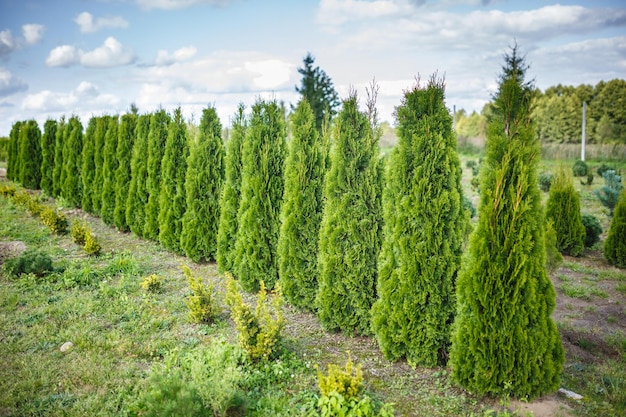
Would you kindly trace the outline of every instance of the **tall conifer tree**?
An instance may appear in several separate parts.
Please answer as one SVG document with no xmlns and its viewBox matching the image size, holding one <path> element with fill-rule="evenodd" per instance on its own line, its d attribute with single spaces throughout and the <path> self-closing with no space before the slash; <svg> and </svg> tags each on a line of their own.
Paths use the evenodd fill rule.
<svg viewBox="0 0 626 417">
<path fill-rule="evenodd" d="M 63 166 L 63 170 L 61 179 L 62 183 L 61 194 L 68 204 L 74 207 L 80 207 L 82 199 L 82 184 L 81 174 L 82 156 L 83 134 L 83 128 L 82 124 L 77 116 L 72 116 L 69 120 L 64 133 Z"/>
<path fill-rule="evenodd" d="M 22 126 L 23 122 L 19 121 L 13 124 L 10 133 L 9 138 L 9 142 L 7 166 L 7 179 L 14 181 L 19 181 L 19 152 L 20 130 Z"/>
<path fill-rule="evenodd" d="M 55 150 L 54 159 L 52 197 L 60 197 L 62 185 L 63 159 L 64 139 L 67 125 L 64 115 L 59 122 L 57 127 L 55 141 Z"/>
<path fill-rule="evenodd" d="M 35 120 L 30 120 L 23 123 L 20 129 L 19 136 L 20 145 L 19 148 L 19 156 L 20 174 L 19 181 L 25 188 L 34 189 L 39 189 L 41 178 L 41 163 L 42 159 L 41 150 L 41 132 Z"/>
<path fill-rule="evenodd" d="M 126 221 L 131 231 L 138 236 L 143 236 L 145 221 L 145 208 L 148 202 L 147 181 L 148 141 L 149 129 L 151 116 L 148 114 L 138 116 L 136 130 L 136 139 L 133 147 L 131 161 L 131 179 L 126 206 Z"/>
<path fill-rule="evenodd" d="M 92 117 L 89 121 L 83 139 L 83 146 L 81 172 L 82 186 L 81 207 L 85 212 L 93 213 L 93 194 L 92 196 L 95 173 L 95 147 L 96 149 L 95 139 L 98 117 Z"/>
<path fill-rule="evenodd" d="M 556 293 L 546 273 L 545 225 L 537 177 L 540 149 L 530 117 L 533 92 L 532 82 L 525 82 L 526 65 L 515 46 L 510 54 L 504 54 L 505 61 L 499 81 L 499 88 L 494 98 L 493 114 L 488 123 L 486 153 L 481 169 L 479 214 L 478 223 L 470 241 L 466 261 L 457 281 L 457 299 L 458 307 L 454 327 L 450 357 L 453 378 L 463 387 L 480 394 L 533 398 L 557 389 L 564 359 L 564 353 L 558 331 L 550 316 L 556 304 Z"/>
<path fill-rule="evenodd" d="M 316 129 L 315 118 L 309 103 L 303 98 L 299 103 L 292 117 L 292 137 L 289 144 L 289 151 L 285 165 L 285 187 L 282 208 L 282 223 L 278 242 L 279 272 L 282 291 L 291 304 L 297 307 L 310 310 L 314 309 L 317 286 L 318 265 L 317 261 L 320 225 L 323 206 L 323 182 L 325 171 L 325 155 L 321 136 Z"/>
<path fill-rule="evenodd" d="M 117 170 L 117 161 L 116 154 L 118 138 L 119 116 L 113 116 L 108 119 L 108 125 L 106 130 L 103 148 L 102 188 L 101 197 L 101 208 L 100 215 L 103 222 L 108 225 L 113 225 L 114 220 L 115 198 L 115 174 Z"/>
<path fill-rule="evenodd" d="M 94 214 L 100 215 L 102 203 L 102 190 L 104 179 L 104 148 L 106 136 L 106 132 L 108 128 L 111 116 L 102 116 L 97 118 L 96 124 L 96 128 L 94 136 L 94 167 L 95 167 L 91 193 L 92 201 L 91 207 Z"/>
<path fill-rule="evenodd" d="M 168 132 L 169 125 L 171 121 L 169 114 L 165 110 L 161 109 L 151 115 L 150 125 L 148 139 L 148 151 L 146 188 L 148 195 L 148 201 L 145 208 L 145 222 L 143 235 L 148 238 L 154 240 L 158 240 L 159 234 L 159 203 L 161 183 L 162 163 Z"/>
<path fill-rule="evenodd" d="M 626 268 L 626 189 L 624 189 L 621 194 L 616 205 L 609 229 L 607 238 L 604 245 L 604 256 L 610 264 L 620 268 Z"/>
<path fill-rule="evenodd" d="M 582 217 L 580 207 L 580 199 L 574 187 L 571 175 L 567 172 L 562 165 L 556 169 L 556 174 L 551 185 L 548 198 L 546 202 L 546 212 L 547 220 L 552 222 L 556 235 L 556 246 L 559 252 L 572 256 L 577 256 L 581 254 L 584 248 L 585 236 L 585 227 L 582 222 Z"/>
<path fill-rule="evenodd" d="M 52 119 L 47 119 L 44 125 L 44 130 L 41 143 L 42 152 L 41 175 L 41 189 L 49 195 L 52 195 L 54 160 L 57 124 L 57 122 Z"/>
<path fill-rule="evenodd" d="M 215 108 L 204 109 L 196 141 L 191 149 L 185 181 L 186 203 L 186 210 L 182 218 L 181 246 L 187 256 L 196 262 L 204 260 L 209 261 L 216 260 L 217 238 L 220 210 L 219 203 L 224 177 L 224 150 L 221 135 L 222 127 Z"/>
<path fill-rule="evenodd" d="M 117 167 L 115 173 L 115 195 L 114 224 L 117 229 L 121 231 L 128 231 L 129 229 L 126 220 L 126 206 L 131 178 L 131 160 L 133 147 L 135 139 L 135 130 L 137 119 L 136 108 L 133 107 L 133 112 L 122 115 L 118 133 L 118 139 L 116 151 Z"/>
</svg>

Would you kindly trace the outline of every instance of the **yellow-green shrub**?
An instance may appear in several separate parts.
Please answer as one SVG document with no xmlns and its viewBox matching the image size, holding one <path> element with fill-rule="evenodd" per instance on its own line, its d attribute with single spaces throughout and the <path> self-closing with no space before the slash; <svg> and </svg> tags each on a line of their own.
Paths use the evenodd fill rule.
<svg viewBox="0 0 626 417">
<path fill-rule="evenodd" d="M 51 231 L 58 234 L 63 234 L 67 232 L 68 224 L 67 220 L 64 215 L 49 207 L 43 207 L 40 213 L 40 218 L 45 225 L 48 226 Z"/>
<path fill-rule="evenodd" d="M 7 197 L 12 197 L 16 194 L 16 190 L 15 186 L 6 184 L 2 184 L 1 186 L 0 184 L 0 195 Z"/>
<path fill-rule="evenodd" d="M 86 235 L 90 233 L 90 232 L 86 223 L 81 221 L 74 221 L 70 229 L 70 233 L 74 242 L 79 245 L 85 245 Z"/>
<path fill-rule="evenodd" d="M 189 317 L 192 322 L 205 323 L 211 323 L 220 312 L 219 306 L 215 297 L 212 284 L 205 285 L 201 277 L 195 277 L 190 269 L 184 264 L 182 268 L 185 275 L 187 277 L 192 294 L 187 297 L 186 303 L 189 310 Z"/>
<path fill-rule="evenodd" d="M 327 364 L 327 374 L 325 375 L 318 369 L 317 375 L 318 377 L 318 386 L 322 395 L 326 396 L 333 392 L 340 394 L 347 400 L 359 397 L 363 389 L 363 375 L 360 363 L 355 366 L 351 359 L 350 353 L 348 351 L 348 359 L 344 369 L 335 364 Z"/>
<path fill-rule="evenodd" d="M 156 274 L 151 274 L 151 275 L 144 277 L 141 283 L 141 286 L 145 291 L 153 293 L 159 293 L 163 290 L 164 278 Z"/>
<path fill-rule="evenodd" d="M 83 248 L 88 255 L 96 256 L 100 254 L 102 248 L 96 237 L 88 230 L 86 234 Z"/>
</svg>

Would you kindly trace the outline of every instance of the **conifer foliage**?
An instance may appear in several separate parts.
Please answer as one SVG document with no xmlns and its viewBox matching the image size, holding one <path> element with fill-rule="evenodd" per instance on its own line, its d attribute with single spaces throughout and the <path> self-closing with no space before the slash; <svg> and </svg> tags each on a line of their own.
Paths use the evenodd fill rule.
<svg viewBox="0 0 626 417">
<path fill-rule="evenodd" d="M 126 221 L 131 231 L 138 236 L 142 237 L 145 223 L 145 207 L 148 201 L 147 182 L 148 137 L 151 116 L 148 114 L 138 116 L 136 130 L 136 137 L 132 151 L 131 162 L 131 179 L 126 206 Z"/>
<path fill-rule="evenodd" d="M 220 211 L 219 202 L 224 176 L 224 151 L 221 135 L 222 127 L 215 108 L 204 109 L 199 128 L 198 136 L 190 152 L 185 180 L 186 208 L 182 221 L 181 246 L 187 256 L 196 262 L 203 260 L 210 261 L 215 260 L 217 247 L 217 237 Z"/>
<path fill-rule="evenodd" d="M 64 133 L 67 126 L 64 116 L 62 117 L 57 126 L 54 150 L 55 150 L 54 157 L 52 192 L 52 197 L 57 197 L 61 194 L 63 163 Z"/>
<path fill-rule="evenodd" d="M 577 256 L 581 254 L 584 248 L 586 232 L 582 220 L 579 197 L 574 187 L 572 178 L 562 165 L 558 168 L 549 192 L 549 196 L 546 205 L 546 214 L 548 221 L 551 221 L 556 233 L 556 246 L 560 253 L 572 256 Z"/>
<path fill-rule="evenodd" d="M 146 181 L 146 187 L 148 195 L 148 201 L 145 208 L 145 213 L 144 236 L 153 240 L 158 240 L 159 232 L 159 204 L 161 181 L 161 168 L 168 132 L 168 127 L 171 121 L 169 114 L 165 110 L 161 109 L 151 115 L 148 139 L 148 156 L 147 165 L 148 175 Z"/>
<path fill-rule="evenodd" d="M 456 308 L 455 283 L 460 261 L 468 217 L 462 207 L 462 197 L 460 164 L 456 151 L 456 138 L 452 130 L 452 121 L 444 102 L 444 82 L 433 76 L 425 87 L 418 85 L 405 93 L 402 103 L 396 110 L 399 140 L 390 157 L 383 197 L 384 223 L 384 238 L 378 262 L 378 299 L 372 308 L 372 327 L 384 355 L 393 361 L 405 356 L 410 364 L 432 366 L 445 363 L 450 341 L 450 329 Z"/>
<path fill-rule="evenodd" d="M 52 176 L 54 167 L 54 149 L 56 138 L 57 121 L 48 118 L 44 124 L 44 130 L 41 142 L 42 159 L 41 166 L 41 180 L 40 185 L 41 189 L 49 195 L 52 195 L 52 188 L 53 180 Z"/>
<path fill-rule="evenodd" d="M 530 106 L 533 88 L 532 83 L 524 81 L 527 68 L 515 45 L 510 54 L 504 54 L 505 61 L 499 81 L 499 88 L 494 98 L 494 112 L 488 124 L 486 154 L 482 164 L 478 223 L 469 243 L 467 259 L 457 281 L 457 314 L 455 320 L 450 357 L 453 379 L 472 392 L 497 396 L 533 398 L 557 389 L 564 358 L 564 352 L 557 329 L 550 316 L 556 304 L 556 293 L 546 273 L 545 220 L 542 215 L 540 190 L 537 186 L 537 167 L 540 155 L 539 144 L 534 135 L 534 128 L 530 120 Z"/>
<path fill-rule="evenodd" d="M 285 187 L 282 208 L 282 223 L 278 242 L 279 272 L 283 293 L 291 304 L 299 308 L 313 310 L 317 289 L 318 264 L 317 260 L 319 237 L 319 231 L 323 206 L 323 181 L 325 170 L 324 151 L 321 137 L 316 128 L 314 115 L 308 102 L 302 98 L 292 117 L 292 137 L 289 144 L 289 151 L 285 165 Z"/>
<path fill-rule="evenodd" d="M 103 222 L 108 225 L 113 225 L 114 220 L 115 200 L 115 173 L 117 169 L 117 161 L 116 154 L 118 138 L 119 119 L 118 115 L 108 118 L 108 125 L 106 131 L 103 149 L 102 185 L 101 195 L 100 216 Z"/>
<path fill-rule="evenodd" d="M 626 268 L 626 189 L 625 189 L 618 200 L 611 222 L 607 238 L 604 245 L 604 255 L 608 262 L 613 265 L 620 268 Z"/>
<path fill-rule="evenodd" d="M 81 167 L 82 190 L 81 199 L 81 208 L 87 212 L 93 212 L 93 202 L 92 193 L 96 168 L 95 163 L 95 135 L 97 127 L 98 119 L 97 117 L 92 117 L 89 121 L 83 139 L 83 147 Z"/>
<path fill-rule="evenodd" d="M 14 181 L 19 181 L 19 153 L 20 131 L 23 122 L 17 121 L 19 122 L 14 123 L 10 132 L 9 138 L 9 142 L 7 162 L 7 179 Z"/>
<path fill-rule="evenodd" d="M 34 189 L 39 189 L 41 180 L 41 132 L 35 120 L 28 120 L 22 124 L 19 133 L 19 177 L 19 181 L 25 188 Z"/>
<path fill-rule="evenodd" d="M 114 224 L 117 229 L 121 231 L 128 231 L 129 229 L 126 220 L 126 204 L 128 197 L 128 192 L 131 180 L 131 160 L 133 147 L 135 139 L 135 130 L 137 118 L 136 109 L 133 105 L 132 112 L 122 115 L 118 133 L 118 139 L 116 151 L 117 167 L 115 173 L 115 189 Z"/>
<path fill-rule="evenodd" d="M 250 124 L 244 144 L 242 157 L 241 198 L 238 213 L 238 229 L 235 247 L 235 264 L 234 271 L 245 291 L 255 291 L 259 289 L 260 282 L 264 281 L 267 288 L 272 289 L 278 278 L 278 264 L 277 247 L 280 224 L 280 214 L 284 183 L 283 168 L 286 150 L 286 131 L 283 111 L 276 101 L 268 101 L 258 100 L 252 108 Z"/>
<path fill-rule="evenodd" d="M 83 185 L 81 175 L 82 158 L 83 136 L 83 128 L 82 124 L 77 116 L 71 116 L 64 131 L 63 156 L 63 169 L 61 177 L 62 184 L 61 187 L 61 196 L 66 200 L 68 204 L 74 207 L 80 207 L 82 199 L 82 191 Z"/>
<path fill-rule="evenodd" d="M 92 213 L 99 214 L 101 212 L 103 177 L 104 153 L 104 149 L 106 134 L 109 124 L 110 116 L 97 117 L 96 128 L 94 135 L 94 176 L 90 192 L 92 201 L 91 205 L 92 209 Z"/>
<path fill-rule="evenodd" d="M 378 142 L 379 134 L 366 114 L 358 109 L 356 93 L 352 93 L 345 101 L 335 121 L 335 136 L 330 158 L 330 167 L 325 180 L 325 200 L 320 228 L 319 259 L 319 285 L 316 301 L 319 319 L 326 329 L 340 329 L 348 333 L 370 334 L 370 310 L 376 297 L 377 258 L 381 240 L 381 204 L 379 174 Z"/>
</svg>

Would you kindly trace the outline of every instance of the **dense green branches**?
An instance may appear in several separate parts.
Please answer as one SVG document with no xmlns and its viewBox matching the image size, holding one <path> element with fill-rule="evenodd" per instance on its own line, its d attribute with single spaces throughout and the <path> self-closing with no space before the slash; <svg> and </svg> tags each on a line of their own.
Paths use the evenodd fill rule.
<svg viewBox="0 0 626 417">
<path fill-rule="evenodd" d="M 151 115 L 149 132 L 148 136 L 147 171 L 146 188 L 148 195 L 148 201 L 145 208 L 145 213 L 144 236 L 153 240 L 158 240 L 159 232 L 159 203 L 161 182 L 162 166 L 162 160 L 165 150 L 165 144 L 167 139 L 169 126 L 171 119 L 169 115 L 162 108 Z"/>
<path fill-rule="evenodd" d="M 54 164 L 53 171 L 52 196 L 57 197 L 61 194 L 63 163 L 64 135 L 67 125 L 64 117 L 62 117 L 58 124 L 56 132 L 54 151 Z"/>
<path fill-rule="evenodd" d="M 83 139 L 83 146 L 81 168 L 82 191 L 81 200 L 81 207 L 84 211 L 92 213 L 93 211 L 93 198 L 92 194 L 96 167 L 95 164 L 95 135 L 97 127 L 98 119 L 97 117 L 92 117 L 89 121 Z"/>
<path fill-rule="evenodd" d="M 121 231 L 128 231 L 129 229 L 126 220 L 126 204 L 128 197 L 128 192 L 131 180 L 131 160 L 135 136 L 135 130 L 137 119 L 137 115 L 134 111 L 123 115 L 119 126 L 118 135 L 118 141 L 116 151 L 117 167 L 115 171 L 115 195 L 114 218 L 114 224 L 117 229 Z"/>
<path fill-rule="evenodd" d="M 35 120 L 30 120 L 22 123 L 19 133 L 19 144 L 18 148 L 19 152 L 18 158 L 19 168 L 19 175 L 18 180 L 25 188 L 34 189 L 39 189 L 41 180 L 41 163 L 42 159 L 41 148 L 41 132 Z"/>
<path fill-rule="evenodd" d="M 604 255 L 610 264 L 614 265 L 620 268 L 626 268 L 626 189 L 622 191 L 622 192 L 614 211 L 607 238 L 604 245 Z"/>
<path fill-rule="evenodd" d="M 19 181 L 19 166 L 20 168 L 19 156 L 20 130 L 23 122 L 19 121 L 14 123 L 10 132 L 8 149 L 7 156 L 7 179 L 14 181 Z"/>
<path fill-rule="evenodd" d="M 106 132 L 109 126 L 110 116 L 97 117 L 96 128 L 94 134 L 94 168 L 95 166 L 93 181 L 91 185 L 91 197 L 92 201 L 91 205 L 93 213 L 100 214 L 102 201 L 102 188 L 104 180 L 104 148 L 106 136 Z"/>
<path fill-rule="evenodd" d="M 331 79 L 322 69 L 313 66 L 315 59 L 309 52 L 303 60 L 303 68 L 297 68 L 302 77 L 300 88 L 296 86 L 296 91 L 301 94 L 302 98 L 307 100 L 312 109 L 314 116 L 316 128 L 320 131 L 326 117 L 331 118 L 336 114 L 336 110 L 340 103 L 339 96 L 335 90 Z"/>
<path fill-rule="evenodd" d="M 63 141 L 63 170 L 61 176 L 61 196 L 66 200 L 68 204 L 74 207 L 80 207 L 82 199 L 82 191 L 83 185 L 81 177 L 83 139 L 83 127 L 78 117 L 72 116 L 69 120 L 64 130 Z"/>
<path fill-rule="evenodd" d="M 41 189 L 49 195 L 52 195 L 53 187 L 53 177 L 55 146 L 56 138 L 57 122 L 52 119 L 48 119 L 44 124 L 44 131 L 42 136 L 41 145 L 42 156 L 41 167 L 41 184 L 40 182 Z"/>
<path fill-rule="evenodd" d="M 112 225 L 114 220 L 115 200 L 115 173 L 117 169 L 117 161 L 116 154 L 118 138 L 119 119 L 118 115 L 108 118 L 108 124 L 104 138 L 103 151 L 102 183 L 101 192 L 100 216 L 104 223 L 108 225 Z"/>
<path fill-rule="evenodd" d="M 551 221 L 556 233 L 556 247 L 562 253 L 572 256 L 577 256 L 581 254 L 584 248 L 585 238 L 585 228 L 582 222 L 580 207 L 580 199 L 574 187 L 571 175 L 562 166 L 557 169 L 554 179 L 550 188 L 548 199 L 546 203 L 546 214 L 548 221 Z"/>
<path fill-rule="evenodd" d="M 145 221 L 145 210 L 148 200 L 147 181 L 148 139 L 151 116 L 147 114 L 138 116 L 136 130 L 136 138 L 133 147 L 131 159 L 131 176 L 126 207 L 126 222 L 132 232 L 139 236 L 143 236 Z"/>
</svg>

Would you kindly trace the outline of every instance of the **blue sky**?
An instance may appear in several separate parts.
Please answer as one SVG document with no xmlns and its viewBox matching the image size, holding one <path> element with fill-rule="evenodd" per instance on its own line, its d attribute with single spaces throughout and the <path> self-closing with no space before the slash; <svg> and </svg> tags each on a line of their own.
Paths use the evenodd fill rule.
<svg viewBox="0 0 626 417">
<path fill-rule="evenodd" d="M 393 123 L 393 110 L 400 102 L 403 90 L 413 86 L 417 75 L 426 80 L 435 70 L 446 77 L 447 106 L 479 111 L 494 91 L 503 53 L 515 40 L 526 55 L 538 87 L 543 89 L 559 83 L 573 85 L 626 77 L 626 3 L 618 0 L 563 1 L 559 3 L 545 0 L 514 1 L 498 0 L 281 0 L 0 0 L 0 135 L 7 136 L 14 121 L 34 118 L 41 124 L 49 117 L 76 114 L 86 123 L 92 115 L 123 113 L 134 102 L 142 113 L 162 107 L 170 111 L 181 105 L 186 118 L 196 122 L 207 104 L 215 106 L 224 124 L 228 125 L 239 101 L 251 106 L 258 97 L 273 98 L 294 104 L 298 98 L 294 88 L 301 76 L 296 72 L 307 52 L 312 52 L 318 64 L 331 78 L 343 98 L 352 86 L 364 99 L 366 86 L 375 78 L 379 86 L 378 107 L 380 118 Z"/>
</svg>

